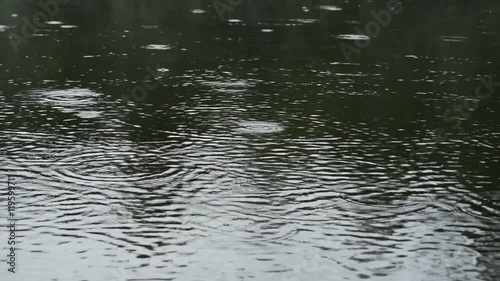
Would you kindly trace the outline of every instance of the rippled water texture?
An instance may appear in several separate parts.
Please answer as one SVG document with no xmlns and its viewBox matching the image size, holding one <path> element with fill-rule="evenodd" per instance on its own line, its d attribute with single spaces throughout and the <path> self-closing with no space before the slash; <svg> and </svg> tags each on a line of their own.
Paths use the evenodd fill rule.
<svg viewBox="0 0 500 281">
<path fill-rule="evenodd" d="M 6 272 L 7 232 L 0 229 L 0 275 L 2 280 L 74 281 L 177 280 L 267 280 L 500 281 L 500 194 L 499 189 L 500 87 L 470 112 L 458 111 L 480 83 L 481 76 L 500 80 L 499 44 L 500 6 L 491 0 L 480 5 L 456 1 L 434 6 L 430 1 L 405 1 L 404 10 L 376 35 L 359 34 L 373 18 L 371 12 L 387 7 L 384 1 L 362 1 L 360 7 L 339 1 L 291 1 L 286 5 L 263 1 L 246 1 L 220 17 L 210 1 L 70 1 L 15 52 L 8 37 L 11 32 L 22 32 L 22 20 L 40 9 L 36 2 L 0 0 L 0 172 L 2 176 L 0 218 L 6 225 L 6 177 L 12 175 L 17 183 L 18 273 Z M 448 136 L 437 143 L 431 132 L 442 128 Z M 344 43 L 358 49 L 346 58 Z M 412 169 L 401 160 L 416 159 Z"/>
</svg>

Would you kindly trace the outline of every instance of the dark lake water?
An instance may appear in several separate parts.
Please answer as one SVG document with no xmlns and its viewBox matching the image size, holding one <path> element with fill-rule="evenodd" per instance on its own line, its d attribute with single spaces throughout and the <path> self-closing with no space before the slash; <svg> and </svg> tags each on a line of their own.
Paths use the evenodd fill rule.
<svg viewBox="0 0 500 281">
<path fill-rule="evenodd" d="M 71 281 L 180 280 L 270 280 L 496 281 L 500 279 L 500 82 L 500 4 L 495 1 L 404 1 L 388 10 L 387 1 L 248 1 L 167 1 L 73 0 L 43 8 L 36 1 L 0 0 L 0 172 L 2 180 L 0 204 L 0 274 L 2 280 Z M 8 272 L 7 175 L 16 183 L 17 253 L 16 274 Z M 34 15 L 42 18 L 38 26 L 33 23 Z"/>
</svg>

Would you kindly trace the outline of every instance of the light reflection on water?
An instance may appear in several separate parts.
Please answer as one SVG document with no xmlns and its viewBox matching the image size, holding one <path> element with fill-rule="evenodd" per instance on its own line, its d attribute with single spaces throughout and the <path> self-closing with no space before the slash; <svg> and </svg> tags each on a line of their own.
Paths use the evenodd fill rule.
<svg viewBox="0 0 500 281">
<path fill-rule="evenodd" d="M 191 6 L 172 12 L 169 6 L 141 4 L 147 19 L 138 19 L 129 14 L 138 9 L 102 7 L 104 14 L 82 10 L 81 15 L 93 14 L 94 25 L 78 19 L 77 15 L 63 13 L 51 21 L 41 37 L 34 37 L 22 49 L 23 55 L 13 56 L 9 41 L 0 41 L 0 121 L 0 172 L 15 175 L 19 183 L 20 248 L 18 280 L 206 280 L 208 275 L 212 280 L 496 280 L 499 276 L 500 200 L 498 182 L 500 128 L 495 119 L 500 106 L 495 97 L 483 105 L 436 151 L 415 169 L 401 175 L 398 158 L 432 142 L 427 132 L 443 125 L 440 114 L 463 98 L 460 91 L 472 91 L 478 82 L 471 79 L 476 73 L 497 74 L 498 59 L 493 52 L 499 43 L 494 16 L 482 19 L 481 44 L 476 43 L 474 27 L 467 35 L 451 28 L 468 21 L 461 17 L 441 18 L 446 29 L 411 28 L 407 25 L 389 27 L 351 62 L 346 61 L 337 45 L 344 40 L 365 40 L 364 35 L 352 34 L 353 16 L 344 16 L 344 6 L 297 6 L 290 14 L 251 20 L 238 9 L 224 22 L 213 23 L 211 7 Z M 147 99 L 125 101 L 120 98 L 142 82 L 148 65 L 170 75 L 161 86 L 147 92 Z M 0 17 L 0 30 L 12 23 Z M 422 14 L 406 14 L 416 21 Z M 406 33 L 405 46 L 397 45 Z M 348 22 L 341 31 L 337 23 Z"/>
</svg>

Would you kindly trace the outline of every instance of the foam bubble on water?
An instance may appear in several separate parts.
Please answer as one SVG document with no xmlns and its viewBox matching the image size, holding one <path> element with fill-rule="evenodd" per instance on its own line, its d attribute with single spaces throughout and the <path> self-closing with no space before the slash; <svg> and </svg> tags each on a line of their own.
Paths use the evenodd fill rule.
<svg viewBox="0 0 500 281">
<path fill-rule="evenodd" d="M 320 21 L 316 19 L 291 19 L 290 21 L 299 23 L 308 24 L 314 23 Z"/>
<path fill-rule="evenodd" d="M 334 37 L 338 39 L 349 40 L 370 40 L 370 37 L 365 35 L 357 34 L 341 34 Z"/>
<path fill-rule="evenodd" d="M 469 38 L 468 37 L 456 36 L 441 36 L 441 39 L 446 42 L 463 42 L 469 40 Z"/>
<path fill-rule="evenodd" d="M 143 48 L 150 50 L 168 50 L 172 48 L 170 45 L 155 44 L 151 44 L 146 46 Z"/>
<path fill-rule="evenodd" d="M 321 5 L 323 6 L 319 6 L 319 9 L 323 10 L 334 11 L 342 11 L 342 8 L 337 6 Z"/>
<path fill-rule="evenodd" d="M 202 9 L 195 9 L 191 10 L 191 13 L 196 14 L 201 14 L 206 13 L 206 11 Z"/>
</svg>

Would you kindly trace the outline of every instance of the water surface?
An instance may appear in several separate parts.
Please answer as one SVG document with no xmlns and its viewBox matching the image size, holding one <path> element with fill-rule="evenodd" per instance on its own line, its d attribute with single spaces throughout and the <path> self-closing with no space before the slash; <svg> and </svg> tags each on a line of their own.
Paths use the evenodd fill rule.
<svg viewBox="0 0 500 281">
<path fill-rule="evenodd" d="M 375 37 L 357 34 L 355 29 L 373 20 L 370 11 L 380 11 L 386 3 L 362 1 L 359 9 L 336 1 L 295 1 L 286 6 L 260 1 L 246 1 L 220 19 L 209 1 L 72 1 L 15 52 L 8 38 L 10 32 L 21 32 L 23 17 L 31 17 L 39 8 L 35 1 L 0 1 L 0 174 L 14 176 L 18 185 L 18 274 L 5 276 L 11 280 L 183 280 L 332 280 L 491 281 L 500 279 L 500 202 L 499 183 L 500 105 L 497 90 L 474 111 L 461 115 L 463 121 L 443 121 L 443 115 L 473 94 L 480 77 L 490 75 L 499 81 L 499 5 L 486 1 L 481 5 L 457 1 L 443 5 L 405 1 L 404 11 Z M 348 60 L 342 51 L 341 43 L 368 44 Z M 443 128 L 448 139 L 436 143 L 430 132 Z M 0 243 L 2 271 L 6 270 L 7 243 Z M 405 164 L 415 150 L 420 157 L 412 167 Z M 141 93 L 136 87 L 151 88 Z M 0 217 L 6 222 L 3 208 Z"/>
</svg>

